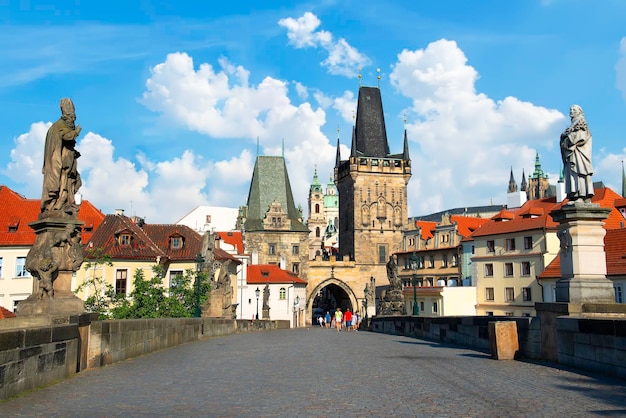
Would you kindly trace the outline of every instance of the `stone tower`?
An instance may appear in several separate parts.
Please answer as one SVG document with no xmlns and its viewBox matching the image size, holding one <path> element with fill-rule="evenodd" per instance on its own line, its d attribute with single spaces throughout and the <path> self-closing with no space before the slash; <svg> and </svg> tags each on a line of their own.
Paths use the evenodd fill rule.
<svg viewBox="0 0 626 418">
<path fill-rule="evenodd" d="M 272 156 L 258 156 L 256 160 L 246 207 L 240 208 L 240 214 L 238 220 L 239 228 L 245 231 L 246 251 L 252 255 L 251 264 L 275 264 L 286 270 L 291 271 L 302 277 L 306 277 L 308 266 L 308 242 L 309 230 L 302 222 L 302 215 L 295 205 L 284 158 Z"/>
<path fill-rule="evenodd" d="M 324 198 L 322 186 L 318 180 L 317 171 L 315 169 L 313 180 L 310 186 L 308 200 L 309 217 L 307 222 L 307 226 L 309 230 L 309 259 L 313 259 L 317 255 L 322 255 L 324 234 L 326 223 L 324 212 Z"/>
<path fill-rule="evenodd" d="M 407 200 L 407 184 L 411 176 L 411 168 L 406 131 L 404 137 L 404 151 L 399 154 L 390 154 L 387 138 L 380 88 L 361 86 L 359 90 L 356 119 L 353 129 L 351 152 L 348 160 L 341 160 L 338 140 L 335 170 L 335 180 L 339 197 L 339 252 L 341 256 L 348 256 L 359 264 L 380 265 L 387 262 L 391 254 L 401 250 L 402 232 L 408 227 Z"/>
</svg>

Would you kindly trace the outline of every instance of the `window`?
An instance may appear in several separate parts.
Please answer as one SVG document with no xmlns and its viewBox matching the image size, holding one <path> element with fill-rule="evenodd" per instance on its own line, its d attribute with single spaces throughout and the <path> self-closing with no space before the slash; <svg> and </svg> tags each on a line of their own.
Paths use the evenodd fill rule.
<svg viewBox="0 0 626 418">
<path fill-rule="evenodd" d="M 448 256 L 444 254 L 443 256 L 442 254 L 442 266 L 443 268 L 448 267 Z"/>
<path fill-rule="evenodd" d="M 485 288 L 485 300 L 489 301 L 493 301 L 494 299 L 494 288 L 490 287 L 486 287 L 488 288 Z"/>
<path fill-rule="evenodd" d="M 299 263 L 293 263 L 292 266 L 292 272 L 298 274 L 299 274 Z"/>
<path fill-rule="evenodd" d="M 533 245 L 533 241 L 532 236 L 526 236 L 528 237 L 524 237 L 524 249 L 528 249 L 526 250 L 532 249 Z"/>
<path fill-rule="evenodd" d="M 509 238 L 505 240 L 506 251 L 514 251 L 516 248 L 515 243 L 515 239 L 513 238 Z"/>
<path fill-rule="evenodd" d="M 299 246 L 297 245 L 292 245 L 292 255 L 298 255 L 299 253 Z"/>
<path fill-rule="evenodd" d="M 493 264 L 491 263 L 486 263 L 485 266 L 485 277 L 493 277 Z"/>
<path fill-rule="evenodd" d="M 25 265 L 26 257 L 17 257 L 16 260 L 16 272 L 15 277 L 31 277 L 30 273 L 26 270 Z"/>
<path fill-rule="evenodd" d="M 531 288 L 527 287 L 523 287 L 522 290 L 523 301 L 532 301 L 532 299 Z"/>
<path fill-rule="evenodd" d="M 494 315 L 493 311 L 486 311 L 486 316 L 491 317 L 495 316 Z"/>
<path fill-rule="evenodd" d="M 210 224 L 211 222 L 211 215 L 206 215 L 205 219 L 205 223 Z"/>
<path fill-rule="evenodd" d="M 124 234 L 120 236 L 120 245 L 130 245 L 130 235 L 126 234 Z"/>
<path fill-rule="evenodd" d="M 172 237 L 171 240 L 171 248 L 174 249 L 178 249 L 182 248 L 182 238 L 180 237 Z"/>
<path fill-rule="evenodd" d="M 514 288 L 510 287 L 506 287 L 508 288 L 505 288 L 505 301 L 510 302 L 510 301 L 514 301 L 515 297 L 514 296 Z"/>
<path fill-rule="evenodd" d="M 116 279 L 115 290 L 116 294 L 121 294 L 125 295 L 127 292 L 127 276 L 128 270 L 124 269 L 122 270 L 117 270 L 116 273 Z"/>
<path fill-rule="evenodd" d="M 506 277 L 509 277 L 513 276 L 513 263 L 509 262 L 506 262 L 504 266 L 504 273 Z"/>
<path fill-rule="evenodd" d="M 438 311 L 438 304 L 437 302 L 433 302 L 433 313 L 437 313 Z"/>
<path fill-rule="evenodd" d="M 315 213 L 320 213 L 320 205 L 316 203 L 315 206 Z"/>
<path fill-rule="evenodd" d="M 510 317 L 514 316 L 514 312 L 507 311 L 506 313 L 505 311 L 505 316 Z"/>
<path fill-rule="evenodd" d="M 268 244 L 268 254 L 271 255 L 275 255 L 276 253 L 276 244 L 272 243 Z"/>
<path fill-rule="evenodd" d="M 384 245 L 379 245 L 378 247 L 379 263 L 386 263 L 387 261 L 386 250 L 386 246 Z"/>
<path fill-rule="evenodd" d="M 429 268 L 434 268 L 435 263 L 434 260 L 434 256 L 430 255 L 432 256 L 429 256 Z"/>
<path fill-rule="evenodd" d="M 279 300 L 285 300 L 286 298 L 286 290 L 283 286 L 279 291 Z"/>
<path fill-rule="evenodd" d="M 175 271 L 170 271 L 169 280 L 169 285 L 170 289 L 173 288 L 179 287 L 181 285 L 183 276 L 183 271 L 181 270 L 177 270 Z"/>
<path fill-rule="evenodd" d="M 494 253 L 495 251 L 495 241 L 491 240 L 488 240 L 486 244 L 487 248 L 487 252 L 490 253 Z"/>
<path fill-rule="evenodd" d="M 475 247 L 473 244 L 471 247 L 471 254 L 475 254 Z"/>
<path fill-rule="evenodd" d="M 424 303 L 422 300 L 420 303 L 420 311 L 424 312 Z"/>
<path fill-rule="evenodd" d="M 316 238 L 319 238 L 320 236 L 320 229 L 321 228 L 317 227 L 316 228 L 315 234 Z"/>
<path fill-rule="evenodd" d="M 3 259 L 4 258 L 0 257 L 0 279 L 2 279 L 2 269 Z"/>
<path fill-rule="evenodd" d="M 529 276 L 531 273 L 531 266 L 530 262 L 526 261 L 521 263 L 521 272 L 522 276 Z"/>
<path fill-rule="evenodd" d="M 458 254 L 453 254 L 452 259 L 452 265 L 453 267 L 457 267 L 459 263 L 458 262 L 458 258 L 459 260 Z"/>
</svg>

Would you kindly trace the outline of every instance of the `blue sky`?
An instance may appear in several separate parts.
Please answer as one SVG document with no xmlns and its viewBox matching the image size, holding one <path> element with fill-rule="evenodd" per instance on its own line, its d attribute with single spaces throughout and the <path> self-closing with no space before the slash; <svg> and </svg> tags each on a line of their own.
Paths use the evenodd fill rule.
<svg viewBox="0 0 626 418">
<path fill-rule="evenodd" d="M 534 153 L 539 152 L 543 168 L 555 183 L 560 169 L 559 134 L 568 124 L 567 112 L 573 103 L 583 106 L 594 140 L 594 177 L 620 192 L 623 160 L 626 152 L 626 2 L 561 0 L 408 2 L 404 1 L 229 2 L 171 1 L 104 2 L 0 0 L 0 107 L 0 182 L 29 198 L 40 198 L 43 144 L 47 127 L 59 117 L 58 101 L 63 97 L 72 97 L 83 130 L 77 147 L 82 154 L 78 164 L 83 180 L 82 194 L 107 214 L 120 207 L 151 222 L 174 223 L 199 204 L 236 207 L 245 203 L 257 148 L 265 155 L 281 155 L 283 143 L 295 199 L 306 209 L 306 199 L 315 166 L 323 182 L 329 178 L 334 162 L 337 135 L 341 139 L 343 157 L 347 157 L 361 69 L 363 85 L 377 85 L 378 69 L 391 153 L 401 152 L 405 116 L 414 174 L 409 184 L 409 216 L 417 216 L 451 208 L 504 202 L 511 166 L 517 181 L 534 170 Z"/>
</svg>

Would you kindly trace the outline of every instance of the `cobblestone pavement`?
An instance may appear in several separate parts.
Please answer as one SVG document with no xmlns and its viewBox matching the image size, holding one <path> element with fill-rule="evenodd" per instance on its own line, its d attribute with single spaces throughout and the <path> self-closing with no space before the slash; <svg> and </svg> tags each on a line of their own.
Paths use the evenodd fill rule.
<svg viewBox="0 0 626 418">
<path fill-rule="evenodd" d="M 126 417 L 139 416 L 292 417 L 377 417 L 387 416 L 426 417 L 551 417 L 626 416 L 626 382 L 601 376 L 564 370 L 551 366 L 518 361 L 494 361 L 484 353 L 410 338 L 364 332 L 341 332 L 315 328 L 284 330 L 232 335 L 191 343 L 98 369 L 86 371 L 58 383 L 0 403 L 0 416 Z"/>
</svg>

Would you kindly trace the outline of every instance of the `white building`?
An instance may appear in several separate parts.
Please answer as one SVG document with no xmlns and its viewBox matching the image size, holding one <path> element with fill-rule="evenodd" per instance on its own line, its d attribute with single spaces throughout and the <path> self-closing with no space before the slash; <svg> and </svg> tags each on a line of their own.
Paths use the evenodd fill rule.
<svg viewBox="0 0 626 418">
<path fill-rule="evenodd" d="M 178 221 L 176 224 L 181 225 L 185 225 L 194 230 L 200 233 L 212 231 L 230 231 L 235 229 L 238 213 L 238 209 L 234 208 L 210 206 L 198 206 Z"/>
</svg>

